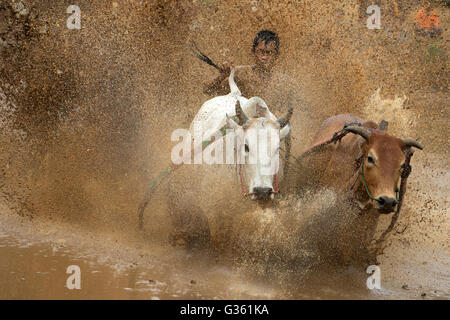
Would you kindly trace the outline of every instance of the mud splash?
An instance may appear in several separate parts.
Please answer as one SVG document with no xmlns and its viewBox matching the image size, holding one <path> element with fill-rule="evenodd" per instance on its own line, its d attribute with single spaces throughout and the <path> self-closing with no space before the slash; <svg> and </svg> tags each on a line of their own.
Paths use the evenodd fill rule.
<svg viewBox="0 0 450 320">
<path fill-rule="evenodd" d="M 412 284 L 408 287 L 392 287 L 389 282 L 384 282 L 381 290 L 369 290 L 364 286 L 367 275 L 354 268 L 345 268 L 338 272 L 331 270 L 321 273 L 316 273 L 314 277 L 292 285 L 260 279 L 255 280 L 227 266 L 219 265 L 208 259 L 202 254 L 146 243 L 141 238 L 138 247 L 135 242 L 119 242 L 109 235 L 105 234 L 99 235 L 87 234 L 84 230 L 36 221 L 32 223 L 26 220 L 7 214 L 3 210 L 0 219 L 0 282 L 2 286 L 0 293 L 0 299 L 397 299 L 420 298 L 443 299 L 450 298 L 448 293 L 423 287 L 417 288 Z M 68 275 L 65 270 L 72 265 L 80 266 L 81 273 L 81 290 L 69 290 L 66 286 Z M 440 276 L 443 280 L 444 274 L 436 274 L 431 276 Z"/>
<path fill-rule="evenodd" d="M 441 19 L 443 34 L 436 38 L 416 35 L 412 22 L 423 3 L 404 0 L 377 2 L 383 7 L 382 30 L 367 30 L 366 25 L 368 2 L 363 0 L 318 2 L 306 0 L 277 3 L 270 1 L 203 1 L 181 2 L 159 0 L 151 3 L 129 2 L 79 1 L 83 19 L 82 30 L 76 31 L 66 29 L 66 4 L 20 1 L 0 2 L 0 192 L 7 207 L 1 209 L 0 216 L 10 209 L 16 214 L 32 219 L 31 232 L 18 226 L 30 224 L 28 220 L 2 220 L 2 274 L 13 275 L 2 279 L 7 286 L 4 297 L 72 297 L 64 291 L 64 265 L 73 261 L 84 265 L 88 281 L 105 284 L 84 297 L 157 298 L 421 298 L 422 293 L 431 298 L 448 298 L 448 227 L 448 163 L 449 126 L 448 81 L 448 8 L 439 1 L 432 2 Z M 187 54 L 187 45 L 192 39 L 218 63 L 231 59 L 242 64 L 251 63 L 251 41 L 260 29 L 273 29 L 280 35 L 282 51 L 276 67 L 294 77 L 293 91 L 304 97 L 304 104 L 294 114 L 293 154 L 298 155 L 306 147 L 319 123 L 332 114 L 350 112 L 378 120 L 389 115 L 394 134 L 420 137 L 426 151 L 415 155 L 405 206 L 398 226 L 389 239 L 383 254 L 377 257 L 386 283 L 381 293 L 367 292 L 365 266 L 345 267 L 335 276 L 332 268 L 307 272 L 339 243 L 319 242 L 322 228 L 331 229 L 327 219 L 315 220 L 315 228 L 308 230 L 309 225 L 291 228 L 293 221 L 304 221 L 318 213 L 332 212 L 332 204 L 340 201 L 327 191 L 322 192 L 308 210 L 294 207 L 305 203 L 301 198 L 287 202 L 282 211 L 264 210 L 245 212 L 235 230 L 248 238 L 234 240 L 236 255 L 231 254 L 231 266 L 205 251 L 201 254 L 167 246 L 170 221 L 163 213 L 168 203 L 154 201 L 150 209 L 152 217 L 143 235 L 137 234 L 137 207 L 153 177 L 169 163 L 171 143 L 169 133 L 176 128 L 187 128 L 196 111 L 207 98 L 201 91 L 201 83 L 215 75 L 214 71 Z M 58 279 L 48 295 L 24 284 L 49 282 L 50 277 Z M 300 262 L 297 267 L 283 265 L 286 257 Z M 387 216 L 378 223 L 381 230 L 390 222 Z M 292 276 L 297 278 L 291 289 L 284 285 Z M 13 8 L 12 2 L 25 4 L 19 13 Z M 59 239 L 66 239 L 64 247 L 53 250 Z M 55 257 L 56 271 L 45 263 Z M 26 281 L 16 277 L 23 268 Z M 130 267 L 135 261 L 139 264 L 138 273 Z M 23 241 L 30 244 L 30 248 L 20 248 Z M 13 261 L 13 271 L 6 263 Z M 380 95 L 372 94 L 381 87 Z"/>
</svg>

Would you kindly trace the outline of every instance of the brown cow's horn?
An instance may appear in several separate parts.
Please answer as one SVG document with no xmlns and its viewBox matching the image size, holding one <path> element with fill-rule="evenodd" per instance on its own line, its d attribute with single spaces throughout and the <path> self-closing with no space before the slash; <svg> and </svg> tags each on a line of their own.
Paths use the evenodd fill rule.
<svg viewBox="0 0 450 320">
<path fill-rule="evenodd" d="M 368 139 L 371 134 L 371 132 L 367 129 L 361 126 L 349 126 L 345 128 L 345 130 L 361 136 L 366 140 L 368 140 Z"/>
<path fill-rule="evenodd" d="M 282 128 L 289 123 L 291 117 L 293 113 L 293 109 L 291 106 L 288 110 L 287 114 L 279 118 L 277 121 L 279 123 L 280 127 L 281 128 Z"/>
<path fill-rule="evenodd" d="M 411 139 L 402 139 L 403 143 L 405 147 L 415 147 L 421 150 L 423 150 L 423 147 L 420 143 L 415 140 Z"/>
<path fill-rule="evenodd" d="M 239 125 L 244 125 L 249 119 L 245 113 L 243 111 L 240 105 L 239 101 L 236 101 L 235 110 L 237 118 L 238 116 L 239 121 Z"/>
</svg>

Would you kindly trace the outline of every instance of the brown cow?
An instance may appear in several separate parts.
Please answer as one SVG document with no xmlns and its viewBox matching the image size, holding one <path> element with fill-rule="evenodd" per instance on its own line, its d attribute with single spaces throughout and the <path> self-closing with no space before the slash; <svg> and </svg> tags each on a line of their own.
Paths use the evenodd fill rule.
<svg viewBox="0 0 450 320">
<path fill-rule="evenodd" d="M 347 134 L 336 144 L 332 143 L 323 148 L 319 162 L 315 156 L 315 167 L 323 172 L 316 183 L 339 190 L 352 190 L 354 198 L 363 208 L 369 208 L 371 204 L 380 213 L 390 213 L 394 211 L 398 203 L 401 173 L 404 168 L 405 154 L 411 147 L 424 148 L 417 142 L 410 139 L 402 139 L 388 135 L 385 127 L 379 127 L 373 122 L 364 120 L 351 114 L 345 114 L 332 117 L 324 121 L 316 135 L 311 148 L 315 148 L 331 138 L 333 134 L 340 131 L 347 124 L 346 130 L 351 133 Z M 359 161 L 358 168 L 355 168 L 355 160 Z"/>
<path fill-rule="evenodd" d="M 387 122 L 382 122 L 379 127 L 373 122 L 365 120 L 350 114 L 345 114 L 332 117 L 323 122 L 313 141 L 311 147 L 297 159 L 296 171 L 302 173 L 296 177 L 296 183 L 289 182 L 301 189 L 322 188 L 332 189 L 338 194 L 339 202 L 339 208 L 331 207 L 327 215 L 318 221 L 326 226 L 321 233 L 322 239 L 320 249 L 325 255 L 328 251 L 337 263 L 344 264 L 362 262 L 372 264 L 376 261 L 376 254 L 380 248 L 381 241 L 392 228 L 398 216 L 398 211 L 392 217 L 391 225 L 375 243 L 373 242 L 379 219 L 381 213 L 390 213 L 399 208 L 401 178 L 403 170 L 408 170 L 407 156 L 413 146 L 422 150 L 421 144 L 409 139 L 402 139 L 386 134 Z M 340 133 L 340 140 L 332 139 L 335 133 Z M 355 202 L 359 206 L 352 206 Z M 352 201 L 342 201 L 348 199 Z"/>
</svg>

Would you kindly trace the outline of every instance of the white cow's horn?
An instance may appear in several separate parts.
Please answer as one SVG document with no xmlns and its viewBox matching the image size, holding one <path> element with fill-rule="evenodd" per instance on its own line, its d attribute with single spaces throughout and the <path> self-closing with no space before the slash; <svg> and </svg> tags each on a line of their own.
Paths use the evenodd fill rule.
<svg viewBox="0 0 450 320">
<path fill-rule="evenodd" d="M 239 101 L 236 101 L 235 110 L 237 118 L 238 116 L 239 121 L 239 125 L 244 125 L 249 119 L 245 113 L 243 111 L 240 105 Z"/>
</svg>

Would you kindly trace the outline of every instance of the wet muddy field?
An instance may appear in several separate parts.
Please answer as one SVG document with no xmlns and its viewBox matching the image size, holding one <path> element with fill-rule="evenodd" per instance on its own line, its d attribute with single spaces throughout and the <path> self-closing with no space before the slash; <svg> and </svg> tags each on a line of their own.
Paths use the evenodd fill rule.
<svg viewBox="0 0 450 320">
<path fill-rule="evenodd" d="M 445 1 L 376 0 L 322 1 L 301 0 L 284 2 L 262 1 L 79 1 L 81 29 L 67 27 L 69 1 L 53 4 L 44 1 L 0 0 L 0 299 L 450 299 L 449 141 L 448 38 L 449 4 Z M 241 65 L 253 64 L 252 43 L 256 32 L 265 29 L 275 30 L 280 38 L 280 52 L 274 70 L 289 79 L 287 86 L 277 84 L 262 97 L 278 117 L 293 105 L 292 132 L 292 154 L 295 158 L 307 149 L 322 121 L 335 114 L 351 113 L 378 123 L 383 119 L 389 122 L 389 134 L 420 140 L 425 150 L 415 152 L 403 208 L 397 224 L 376 254 L 367 257 L 366 251 L 344 258 L 339 254 L 359 241 L 357 236 L 347 234 L 360 219 L 332 190 L 307 191 L 275 200 L 275 207 L 242 206 L 231 218 L 216 251 L 208 247 L 192 247 L 174 238 L 170 209 L 173 202 L 183 210 L 185 191 L 193 188 L 194 180 L 184 179 L 194 172 L 188 165 L 173 175 L 172 183 L 158 186 L 144 213 L 144 230 L 138 228 L 138 208 L 155 178 L 169 166 L 172 146 L 171 133 L 178 128 L 187 128 L 207 97 L 201 86 L 215 77 L 218 71 L 193 57 L 188 47 L 193 41 L 218 65 L 228 60 Z M 219 209 L 231 207 L 227 194 L 239 194 L 239 184 L 222 187 L 217 175 L 208 177 L 217 183 L 212 195 L 198 194 L 194 204 Z M 419 12 L 426 7 L 439 17 L 437 34 L 422 33 Z M 368 290 L 366 267 L 376 264 L 381 270 L 381 289 Z M 381 29 L 367 28 L 367 8 L 374 3 L 381 8 Z M 81 290 L 67 288 L 68 266 L 77 265 L 81 272 Z M 390 223 L 391 215 L 382 215 L 378 221 L 374 238 L 378 238 Z"/>
<path fill-rule="evenodd" d="M 140 238 L 119 242 L 113 236 L 93 234 L 71 227 L 66 228 L 45 223 L 33 225 L 14 216 L 3 215 L 1 219 L 0 244 L 0 252 L 2 259 L 0 265 L 2 289 L 0 299 L 145 299 L 149 300 L 168 299 L 371 299 L 448 299 L 448 260 L 443 264 L 442 257 L 449 252 L 421 253 L 421 259 L 427 258 L 427 273 L 418 278 L 416 272 L 423 272 L 421 262 L 411 257 L 407 264 L 403 261 L 391 261 L 390 266 L 382 264 L 382 289 L 368 290 L 365 283 L 367 275 L 356 267 L 322 270 L 307 278 L 294 284 L 266 279 L 256 279 L 228 265 L 218 264 L 203 254 L 188 252 L 163 245 L 148 244 Z M 74 265 L 80 268 L 80 289 L 69 289 L 67 282 L 72 272 L 68 272 L 68 268 Z M 396 267 L 391 264 L 402 264 Z"/>
</svg>

